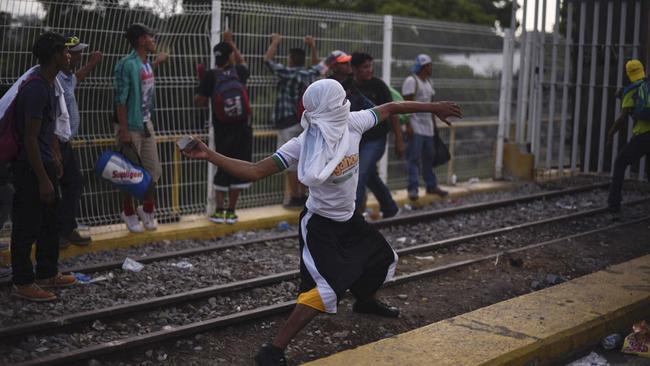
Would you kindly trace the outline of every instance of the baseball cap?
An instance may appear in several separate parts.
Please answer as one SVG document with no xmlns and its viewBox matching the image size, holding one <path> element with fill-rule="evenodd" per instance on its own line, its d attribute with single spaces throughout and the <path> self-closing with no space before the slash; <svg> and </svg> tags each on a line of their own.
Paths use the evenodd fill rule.
<svg viewBox="0 0 650 366">
<path fill-rule="evenodd" d="M 219 66 L 225 65 L 228 61 L 231 54 L 233 50 L 232 46 L 226 42 L 221 42 L 214 46 L 213 51 L 215 58 L 215 64 Z"/>
<path fill-rule="evenodd" d="M 140 36 L 148 34 L 149 35 L 155 35 L 154 31 L 145 25 L 141 23 L 134 23 L 128 27 L 125 33 L 125 38 L 130 41 L 132 41 L 139 38 Z"/>
<path fill-rule="evenodd" d="M 626 63 L 626 71 L 627 75 L 631 82 L 635 82 L 644 78 L 645 78 L 645 73 L 643 65 L 640 61 L 636 59 L 632 59 Z"/>
<path fill-rule="evenodd" d="M 45 32 L 39 36 L 33 45 L 32 49 L 32 53 L 40 60 L 47 60 L 56 52 L 60 49 L 65 48 L 65 44 L 66 40 L 61 34 L 53 32 Z"/>
<path fill-rule="evenodd" d="M 68 47 L 69 51 L 72 52 L 79 52 L 83 50 L 89 46 L 89 45 L 85 43 L 81 43 L 80 40 L 77 36 L 73 35 L 66 35 L 65 37 L 66 41 L 65 42 L 65 46 Z"/>
<path fill-rule="evenodd" d="M 331 65 L 337 63 L 345 63 L 350 62 L 352 57 L 346 53 L 340 50 L 335 50 L 331 52 L 331 54 L 326 58 L 325 63 L 327 65 Z"/>
<path fill-rule="evenodd" d="M 425 54 L 419 54 L 415 59 L 415 63 L 413 67 L 412 72 L 417 74 L 421 71 L 423 66 L 433 63 L 431 57 Z"/>
</svg>

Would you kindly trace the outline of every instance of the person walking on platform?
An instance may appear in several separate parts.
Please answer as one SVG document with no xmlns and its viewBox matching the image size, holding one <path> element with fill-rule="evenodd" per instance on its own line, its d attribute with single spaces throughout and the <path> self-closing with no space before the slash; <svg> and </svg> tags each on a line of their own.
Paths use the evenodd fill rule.
<svg viewBox="0 0 650 366">
<path fill-rule="evenodd" d="M 79 38 L 70 34 L 66 38 L 66 46 L 69 50 L 71 57 L 70 66 L 58 74 L 57 79 L 62 88 L 69 117 L 70 131 L 70 136 L 66 138 L 57 135 L 62 156 L 63 174 L 60 179 L 61 195 L 58 209 L 59 231 L 59 247 L 64 248 L 71 244 L 78 245 L 89 245 L 92 238 L 83 235 L 78 232 L 76 218 L 79 214 L 79 207 L 83 186 L 83 179 L 76 153 L 72 147 L 71 140 L 77 135 L 80 123 L 80 116 L 75 94 L 75 90 L 78 83 L 83 81 L 102 59 L 102 53 L 96 50 L 90 54 L 88 63 L 77 70 L 81 59 L 81 52 L 89 46 L 80 42 Z"/>
<path fill-rule="evenodd" d="M 378 174 L 377 164 L 384 154 L 386 149 L 387 136 L 391 128 L 395 135 L 395 152 L 398 157 L 403 157 L 405 150 L 401 127 L 397 116 L 388 116 L 390 123 L 381 123 L 364 133 L 360 144 L 359 159 L 359 182 L 356 195 L 356 205 L 358 213 L 364 213 L 366 206 L 366 186 L 371 190 L 379 203 L 383 217 L 388 218 L 397 215 L 399 209 L 390 191 Z M 368 53 L 354 52 L 351 58 L 351 64 L 354 77 L 354 82 L 350 91 L 351 111 L 357 111 L 371 108 L 392 101 L 392 97 L 388 87 L 381 79 L 374 77 L 373 58 Z"/>
<path fill-rule="evenodd" d="M 448 192 L 441 189 L 438 185 L 432 162 L 434 157 L 433 137 L 435 132 L 433 116 L 429 113 L 417 113 L 411 115 L 407 127 L 408 147 L 407 151 L 408 167 L 408 198 L 413 201 L 418 200 L 419 175 L 421 174 L 425 181 L 427 194 L 436 194 L 442 197 L 447 196 Z M 416 57 L 411 75 L 406 78 L 402 87 L 402 94 L 405 100 L 410 100 L 422 102 L 431 102 L 435 93 L 431 80 L 432 70 L 432 61 L 429 55 L 421 54 Z"/>
<path fill-rule="evenodd" d="M 11 167 L 15 192 L 13 197 L 11 247 L 11 261 L 15 296 L 32 301 L 51 301 L 57 299 L 56 295 L 45 289 L 73 285 L 76 281 L 74 276 L 61 274 L 58 270 L 59 249 L 57 219 L 58 184 L 62 171 L 60 159 L 61 155 L 55 142 L 56 117 L 61 111 L 55 92 L 55 81 L 57 73 L 68 68 L 70 57 L 65 38 L 58 33 L 47 32 L 39 36 L 32 48 L 32 52 L 38 59 L 39 64 L 21 84 L 15 99 L 15 128 L 20 141 L 18 154 Z M 36 245 L 36 267 L 32 263 L 31 254 L 34 241 Z"/>
<path fill-rule="evenodd" d="M 628 166 L 638 162 L 640 158 L 646 155 L 646 171 L 650 181 L 650 118 L 645 118 L 636 114 L 639 109 L 642 114 L 647 107 L 646 113 L 650 116 L 650 106 L 646 103 L 639 108 L 635 107 L 640 103 L 650 102 L 650 96 L 646 95 L 650 92 L 649 81 L 646 77 L 643 65 L 639 60 L 634 59 L 626 62 L 626 73 L 631 83 L 619 93 L 622 100 L 622 106 L 621 113 L 608 132 L 608 141 L 611 142 L 615 133 L 621 129 L 627 122 L 630 115 L 634 119 L 633 136 L 623 148 L 615 160 L 612 181 L 610 185 L 608 200 L 608 209 L 615 213 L 619 213 L 622 197 L 622 188 L 626 170 Z"/>
<path fill-rule="evenodd" d="M 265 66 L 278 77 L 277 89 L 278 93 L 272 118 L 278 133 L 278 147 L 281 146 L 292 138 L 298 136 L 302 131 L 300 120 L 301 109 L 300 104 L 302 96 L 307 87 L 317 78 L 326 72 L 327 68 L 319 59 L 315 38 L 306 35 L 304 41 L 311 49 L 311 66 L 305 67 L 306 53 L 303 48 L 293 48 L 289 50 L 288 62 L 286 66 L 274 61 L 282 36 L 274 32 L 271 36 L 271 42 L 264 57 Z M 306 200 L 306 190 L 299 182 L 294 168 L 289 168 L 286 173 L 286 179 L 289 195 L 288 200 L 284 206 L 288 208 L 302 208 Z"/>
<path fill-rule="evenodd" d="M 115 68 L 115 99 L 118 125 L 117 130 L 118 146 L 129 160 L 136 162 L 141 161 L 143 166 L 152 176 L 152 184 L 145 195 L 142 206 L 134 208 L 132 196 L 126 193 L 122 193 L 123 205 L 122 218 L 130 232 L 141 232 L 145 230 L 156 230 L 157 226 L 154 213 L 155 205 L 155 186 L 161 175 L 162 169 L 158 154 L 153 122 L 155 98 L 154 82 L 154 69 L 167 59 L 167 55 L 162 51 L 153 62 L 149 62 L 149 54 L 155 52 L 157 48 L 154 32 L 144 25 L 139 23 L 133 23 L 126 31 L 125 36 L 132 48 L 131 53 L 119 60 Z"/>
<path fill-rule="evenodd" d="M 214 135 L 215 150 L 226 156 L 251 162 L 252 156 L 253 133 L 250 124 L 250 106 L 246 84 L 250 74 L 249 70 L 243 57 L 234 42 L 232 32 L 226 31 L 224 35 L 224 41 L 217 44 L 214 49 L 216 68 L 208 72 L 201 79 L 195 99 L 195 104 L 199 106 L 207 106 L 211 99 L 213 103 L 212 116 Z M 238 199 L 242 189 L 250 187 L 250 182 L 241 180 L 222 169 L 218 169 L 213 179 L 215 194 L 216 208 L 214 213 L 209 218 L 211 222 L 233 224 L 239 220 L 235 211 Z M 225 210 L 225 195 L 228 191 L 228 206 Z"/>
<path fill-rule="evenodd" d="M 398 256 L 379 231 L 367 223 L 355 209 L 355 198 L 359 174 L 359 145 L 363 134 L 394 114 L 417 112 L 433 113 L 442 119 L 461 116 L 460 107 L 453 103 L 392 102 L 357 112 L 350 112 L 350 103 L 342 86 L 336 80 L 324 79 L 311 84 L 304 93 L 303 99 L 305 110 L 301 120 L 305 132 L 287 142 L 272 155 L 256 163 L 232 159 L 211 150 L 201 141 L 183 154 L 191 158 L 206 160 L 242 179 L 253 181 L 281 172 L 291 166 L 297 167 L 299 180 L 311 191 L 301 216 L 299 228 L 301 285 L 296 307 L 273 341 L 262 346 L 255 358 L 257 365 L 286 365 L 284 350 L 292 339 L 319 313 L 336 313 L 338 303 L 348 289 L 356 297 L 353 311 L 387 317 L 399 317 L 399 310 L 379 301 L 375 295 L 383 283 L 393 277 Z"/>
</svg>

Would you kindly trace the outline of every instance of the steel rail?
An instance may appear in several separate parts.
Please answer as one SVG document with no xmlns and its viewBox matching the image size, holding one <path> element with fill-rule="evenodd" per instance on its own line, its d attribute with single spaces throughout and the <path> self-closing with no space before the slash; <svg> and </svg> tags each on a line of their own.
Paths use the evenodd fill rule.
<svg viewBox="0 0 650 366">
<path fill-rule="evenodd" d="M 0 329 L 0 337 L 14 337 L 36 332 L 40 332 L 63 328 L 83 323 L 167 306 L 253 288 L 277 284 L 281 282 L 298 278 L 299 270 L 293 270 L 275 274 L 192 290 L 185 292 L 128 303 L 101 309 L 96 309 L 73 314 L 6 327 Z M 501 235 L 513 231 L 599 214 L 608 211 L 603 207 L 535 221 L 442 240 L 396 250 L 399 256 L 439 249 L 482 238 L 497 235 Z M 650 201 L 650 197 L 623 203 L 627 206 L 640 204 Z"/>
<path fill-rule="evenodd" d="M 14 366 L 39 366 L 68 364 L 75 362 L 157 342 L 168 341 L 180 337 L 199 333 L 229 326 L 245 323 L 256 319 L 283 314 L 295 307 L 295 301 L 288 301 L 272 305 L 184 325 L 170 329 L 166 329 L 124 339 L 99 344 L 84 348 L 43 357 L 17 364 Z M 472 259 L 457 262 L 399 276 L 385 284 L 387 286 L 398 285 L 445 272 L 496 258 L 503 255 L 516 253 L 538 248 L 589 235 L 639 223 L 650 220 L 650 215 L 638 219 L 614 224 L 572 235 L 529 245 L 522 247 L 498 252 Z"/>
<path fill-rule="evenodd" d="M 524 203 L 532 201 L 588 191 L 608 187 L 610 183 L 597 183 L 599 184 L 586 185 L 570 188 L 539 193 L 518 197 L 466 205 L 439 210 L 406 215 L 375 221 L 370 224 L 378 227 L 382 227 L 400 224 L 407 224 L 465 213 L 497 208 L 520 203 Z M 211 245 L 199 248 L 193 248 L 168 252 L 142 257 L 133 257 L 133 259 L 144 264 L 170 259 L 207 253 L 242 246 L 258 244 L 270 241 L 289 239 L 297 239 L 297 233 L 288 233 L 270 236 L 265 238 L 257 238 L 248 240 L 236 241 L 231 243 Z M 61 269 L 61 272 L 93 273 L 121 268 L 123 261 L 112 261 L 85 266 L 78 266 Z M 12 283 L 10 278 L 0 279 L 0 287 L 8 286 Z"/>
</svg>

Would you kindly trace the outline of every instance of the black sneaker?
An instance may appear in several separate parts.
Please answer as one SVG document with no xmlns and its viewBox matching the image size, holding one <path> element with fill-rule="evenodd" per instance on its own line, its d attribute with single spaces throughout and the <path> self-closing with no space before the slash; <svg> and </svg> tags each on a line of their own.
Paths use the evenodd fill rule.
<svg viewBox="0 0 650 366">
<path fill-rule="evenodd" d="M 607 207 L 607 211 L 609 215 L 611 220 L 615 222 L 622 221 L 622 219 L 623 219 L 620 205 L 616 205 L 618 206 L 609 206 Z"/>
<path fill-rule="evenodd" d="M 353 306 L 353 311 L 359 313 L 371 314 L 389 318 L 397 318 L 400 313 L 399 309 L 395 307 L 387 305 L 375 299 L 370 300 L 362 302 L 356 301 Z"/>
<path fill-rule="evenodd" d="M 284 352 L 284 350 L 277 347 L 269 343 L 264 343 L 254 358 L 256 366 L 287 366 L 287 361 Z"/>
</svg>

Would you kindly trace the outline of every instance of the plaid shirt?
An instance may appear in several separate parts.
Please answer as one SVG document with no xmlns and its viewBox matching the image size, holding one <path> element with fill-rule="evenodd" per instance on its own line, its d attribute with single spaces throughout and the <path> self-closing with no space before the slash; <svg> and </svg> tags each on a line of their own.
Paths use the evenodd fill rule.
<svg viewBox="0 0 650 366">
<path fill-rule="evenodd" d="M 279 78 L 277 86 L 278 94 L 272 118 L 275 124 L 276 128 L 280 129 L 289 127 L 300 122 L 297 118 L 297 108 L 300 97 L 309 84 L 326 71 L 325 65 L 321 63 L 308 68 L 304 67 L 288 67 L 270 60 L 266 62 L 267 67 Z"/>
</svg>

